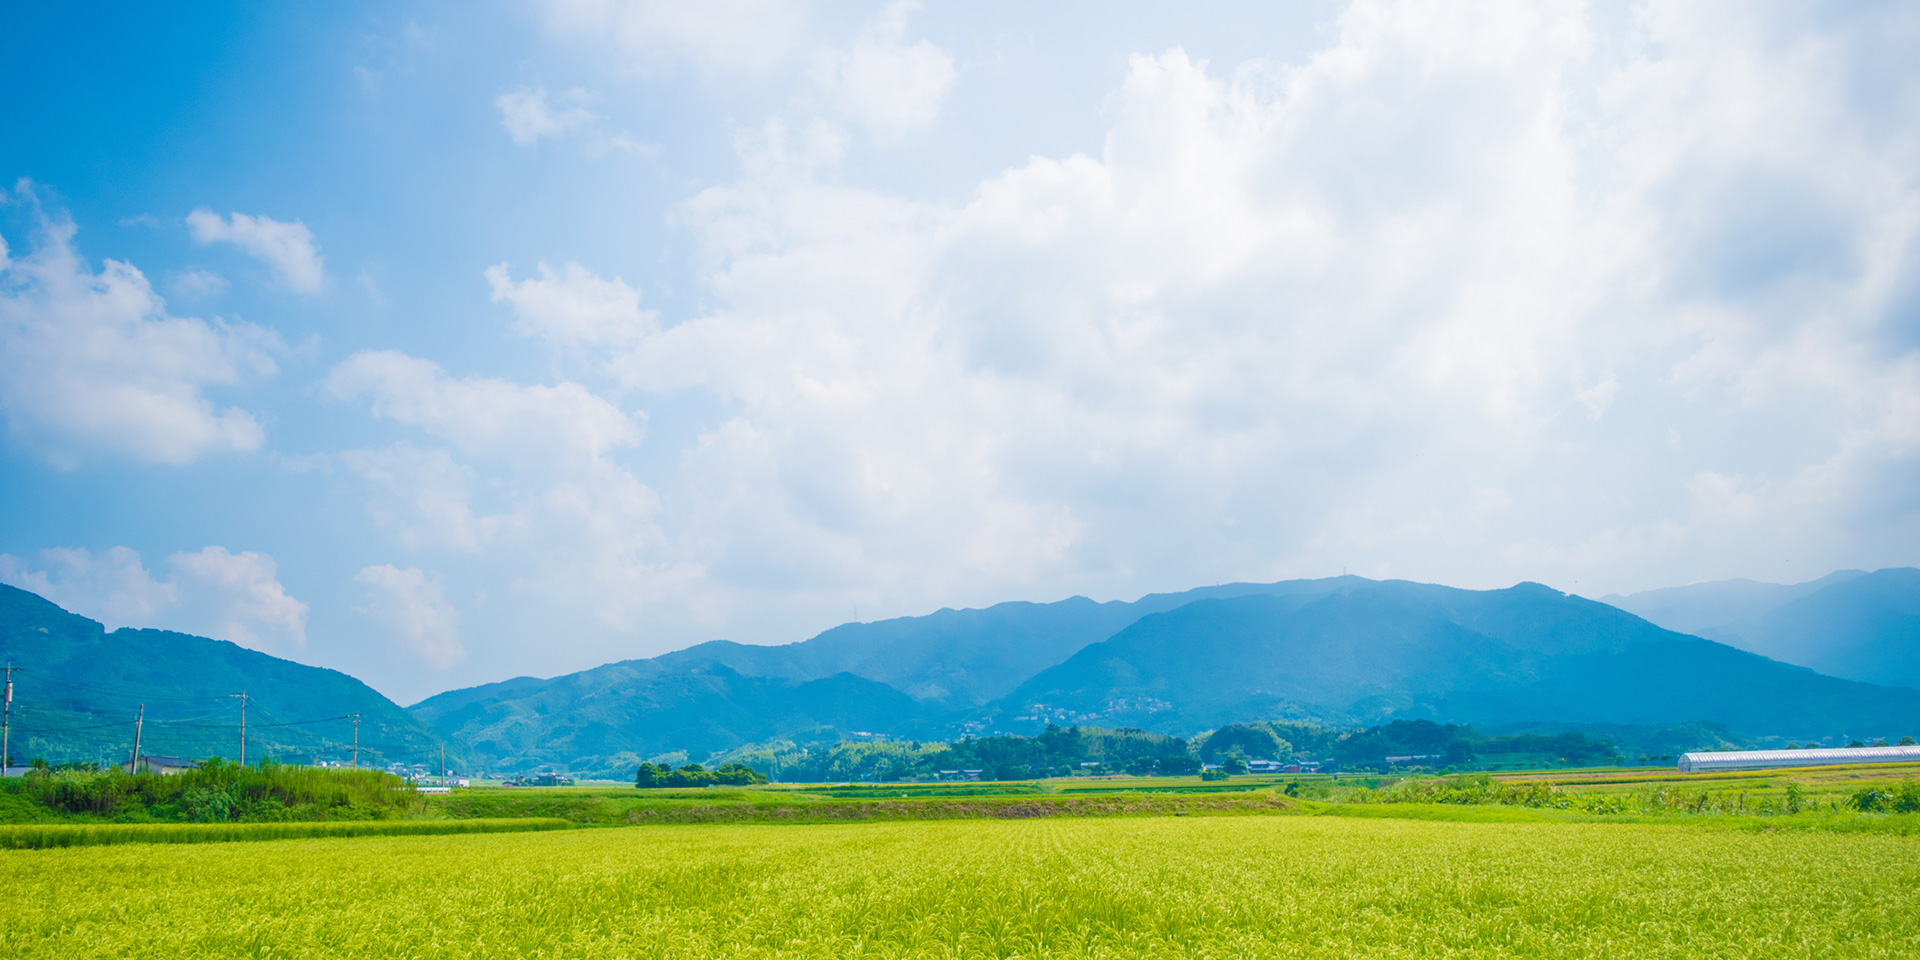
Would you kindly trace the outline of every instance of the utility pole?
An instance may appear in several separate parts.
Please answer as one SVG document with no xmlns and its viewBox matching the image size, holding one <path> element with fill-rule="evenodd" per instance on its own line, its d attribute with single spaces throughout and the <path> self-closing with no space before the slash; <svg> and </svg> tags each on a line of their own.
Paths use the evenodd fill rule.
<svg viewBox="0 0 1920 960">
<path fill-rule="evenodd" d="M 11 705 L 13 698 L 12 666 L 10 660 L 6 666 L 4 702 L 4 721 L 0 721 L 0 775 L 4 775 L 5 768 L 10 765 L 10 727 Z"/>
<path fill-rule="evenodd" d="M 239 764 L 244 767 L 246 763 L 246 708 L 249 696 L 245 691 L 239 694 L 230 696 L 239 698 L 241 704 L 240 723 L 240 741 Z"/>
<path fill-rule="evenodd" d="M 353 725 L 353 768 L 358 769 L 359 737 L 358 732 L 360 721 L 360 714 L 356 713 L 350 715 Z"/>
<path fill-rule="evenodd" d="M 443 742 L 440 746 L 441 774 L 441 786 L 447 786 L 447 774 L 445 758 L 445 746 Z"/>
<path fill-rule="evenodd" d="M 144 704 L 141 703 L 136 720 L 136 735 L 134 743 L 133 760 L 130 766 L 130 774 L 138 774 L 138 761 L 140 756 L 141 740 L 144 716 Z"/>
</svg>

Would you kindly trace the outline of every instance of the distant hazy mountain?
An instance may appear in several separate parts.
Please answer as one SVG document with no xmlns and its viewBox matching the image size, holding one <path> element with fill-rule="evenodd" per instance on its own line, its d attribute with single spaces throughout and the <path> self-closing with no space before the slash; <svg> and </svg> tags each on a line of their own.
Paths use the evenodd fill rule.
<svg viewBox="0 0 1920 960">
<path fill-rule="evenodd" d="M 1418 718 L 1488 724 L 1539 721 L 1621 724 L 1716 722 L 1753 735 L 1824 736 L 1842 732 L 1869 735 L 1920 731 L 1920 693 L 1835 679 L 1692 636 L 1670 632 L 1613 607 L 1531 584 L 1495 591 L 1473 591 L 1389 580 L 1316 596 L 1248 597 L 1197 602 L 1144 618 L 1112 637 L 1035 676 L 993 708 L 994 717 L 1138 726 L 1160 730 L 1188 730 L 1233 721 L 1285 716 L 1352 722 Z"/>
<path fill-rule="evenodd" d="M 1708 637 L 1749 651 L 1840 677 L 1887 685 L 1920 688 L 1920 569 L 1890 568 L 1871 573 L 1843 571 L 1809 583 L 1782 586 L 1743 580 L 1713 582 L 1604 598 L 1606 602 L 1668 628 Z"/>
<path fill-rule="evenodd" d="M 658 753 L 685 750 L 699 756 L 745 743 L 823 730 L 944 733 L 939 718 L 979 706 L 1008 693 L 1033 674 L 1122 629 L 1145 614 L 1173 609 L 1196 599 L 1248 595 L 1309 596 L 1368 582 L 1356 577 L 1271 584 L 1228 584 L 1176 594 L 1156 594 L 1131 602 L 1098 603 L 1083 597 L 1045 604 L 1017 602 L 835 627 L 808 640 L 781 646 L 753 646 L 717 640 L 646 660 L 620 662 L 549 680 L 523 678 L 436 695 L 408 708 L 415 716 L 473 746 L 477 757 L 570 765 L 579 770 L 617 769 Z"/>
<path fill-rule="evenodd" d="M 0 584 L 0 658 L 16 666 L 11 753 L 19 760 L 41 757 L 54 761 L 124 762 L 132 749 L 136 711 L 145 704 L 142 754 L 238 757 L 240 703 L 232 694 L 249 694 L 247 760 L 270 756 L 286 760 L 348 760 L 354 727 L 341 716 L 360 713 L 361 760 L 368 764 L 404 761 L 437 764 L 443 737 L 358 680 L 337 671 L 302 665 L 221 641 L 166 631 L 123 629 L 107 632 L 100 623 L 68 612 L 31 593 Z M 457 762 L 464 752 L 455 745 L 448 753 Z"/>
</svg>

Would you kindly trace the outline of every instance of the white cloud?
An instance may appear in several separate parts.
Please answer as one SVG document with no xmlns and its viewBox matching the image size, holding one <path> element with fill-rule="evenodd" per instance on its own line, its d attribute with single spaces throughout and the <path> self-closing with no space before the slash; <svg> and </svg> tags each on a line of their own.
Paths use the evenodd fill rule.
<svg viewBox="0 0 1920 960">
<path fill-rule="evenodd" d="M 584 105 L 589 99 L 587 92 L 578 88 L 561 93 L 560 98 L 565 105 L 557 107 L 550 101 L 545 86 L 515 88 L 504 92 L 494 101 L 501 114 L 502 126 L 517 145 L 532 145 L 542 137 L 557 139 L 598 119 L 597 115 Z"/>
<path fill-rule="evenodd" d="M 201 300 L 215 298 L 225 293 L 230 285 L 226 279 L 217 273 L 200 268 L 190 268 L 167 276 L 167 284 L 175 296 L 191 300 Z"/>
<path fill-rule="evenodd" d="M 425 574 L 417 567 L 400 569 L 388 564 L 363 568 L 354 578 L 354 582 L 366 586 L 366 604 L 354 607 L 355 611 L 373 619 L 387 629 L 392 637 L 430 666 L 439 669 L 452 667 L 465 659 L 466 652 L 459 639 L 459 613 L 445 598 L 444 586 L 438 577 Z"/>
<path fill-rule="evenodd" d="M 454 379 L 433 363 L 392 351 L 361 351 L 336 366 L 324 383 L 324 389 L 338 399 L 368 398 L 376 415 L 415 426 L 470 453 L 545 466 L 600 459 L 616 447 L 637 445 L 643 432 L 630 416 L 577 383 L 563 382 L 555 386 L 523 386 L 502 380 L 482 378 Z"/>
<path fill-rule="evenodd" d="M 512 562 L 515 588 L 581 610 L 618 629 L 633 628 L 640 613 L 667 598 L 685 604 L 700 573 L 699 563 L 675 555 L 658 523 L 659 496 L 611 458 L 613 451 L 638 444 L 642 431 L 633 418 L 576 383 L 531 387 L 493 379 L 452 379 L 432 363 L 390 352 L 366 352 L 347 359 L 331 373 L 324 388 L 339 399 L 367 399 L 373 414 L 414 426 L 450 448 L 422 448 L 406 442 L 381 450 L 347 451 L 340 459 L 367 488 L 369 513 L 403 546 L 415 550 L 449 550 Z"/>
<path fill-rule="evenodd" d="M 154 581 L 135 550 L 119 545 L 96 555 L 82 548 L 55 548 L 39 551 L 39 570 L 22 558 L 0 553 L 0 581 L 36 594 L 72 611 L 113 626 L 157 626 L 156 615 L 178 603 L 172 584 Z"/>
<path fill-rule="evenodd" d="M 617 278 L 604 281 L 576 263 L 568 263 L 558 274 L 543 261 L 537 265 L 536 276 L 517 283 L 512 280 L 505 262 L 490 268 L 484 273 L 492 288 L 493 303 L 507 302 L 515 312 L 519 332 L 568 347 L 617 346 L 634 342 L 658 328 L 658 312 L 640 308 L 640 293 Z"/>
<path fill-rule="evenodd" d="M 101 621 L 110 628 L 125 626 L 163 628 L 226 640 L 251 648 L 281 655 L 306 647 L 307 605 L 288 595 L 277 577 L 277 565 L 271 557 L 255 552 L 232 553 L 223 547 L 210 546 L 193 553 L 180 552 L 168 557 L 169 578 L 157 581 L 144 566 L 137 551 L 118 546 L 96 555 L 81 548 L 59 548 L 40 551 L 40 570 L 18 557 L 0 554 L 0 581 L 34 592 L 67 609 Z"/>
<path fill-rule="evenodd" d="M 549 27 L 558 32 L 612 44 L 629 68 L 641 72 L 656 72 L 665 64 L 684 62 L 704 71 L 760 72 L 787 59 L 806 35 L 806 19 L 802 4 L 793 0 L 712 0 L 702 3 L 680 3 L 669 0 L 548 0 L 545 5 Z"/>
<path fill-rule="evenodd" d="M 1793 575 L 1755 556 L 1844 565 L 1870 554 L 1913 563 L 1920 518 L 1900 494 L 1920 480 L 1913 416 L 1920 372 L 1911 325 L 1920 197 L 1910 175 L 1920 145 L 1845 91 L 1855 27 L 1763 26 L 1750 8 L 1650 5 L 1622 27 L 1574 5 L 1444 6 L 1360 1 L 1347 10 L 1326 49 L 1297 67 L 1253 62 L 1222 73 L 1176 50 L 1132 61 L 1099 157 L 1040 158 L 988 180 L 958 208 L 858 189 L 743 149 L 746 178 L 690 200 L 680 219 L 702 239 L 715 308 L 613 352 L 612 366 L 632 390 L 709 393 L 730 413 L 684 452 L 675 481 L 659 483 L 669 537 L 727 590 L 775 604 L 879 594 L 895 609 L 1004 597 L 1011 591 L 1123 593 L 1220 578 L 1322 574 L 1342 565 L 1487 586 L 1525 578 L 1599 578 L 1626 588 L 1730 573 Z"/>
<path fill-rule="evenodd" d="M 247 324 L 172 317 L 143 274 L 130 264 L 109 259 L 97 274 L 73 250 L 74 227 L 69 221 L 41 218 L 36 248 L 23 258 L 0 258 L 0 407 L 14 436 L 25 446 L 66 467 L 92 455 L 125 456 L 139 461 L 181 464 L 215 452 L 257 450 L 265 436 L 256 416 L 235 407 L 219 408 L 203 394 L 208 388 L 233 385 L 277 372 L 272 355 L 283 348 L 273 332 Z"/>
<path fill-rule="evenodd" d="M 907 42 L 907 17 L 921 6 L 912 0 L 900 0 L 888 6 L 869 28 L 843 47 L 822 51 L 814 69 L 814 81 L 827 91 L 841 113 L 872 130 L 883 139 L 893 139 L 929 126 L 936 118 L 956 76 L 953 58 L 930 41 Z"/>
<path fill-rule="evenodd" d="M 494 515 L 477 515 L 471 504 L 472 470 L 455 461 L 449 450 L 423 449 L 404 442 L 385 449 L 350 450 L 340 454 L 341 462 L 361 479 L 369 491 L 368 510 L 376 525 L 392 534 L 399 543 L 410 549 L 447 548 L 466 553 L 479 553 L 510 518 Z"/>
<path fill-rule="evenodd" d="M 316 249 L 312 232 L 301 221 L 287 222 L 235 212 L 224 218 L 202 207 L 190 213 L 186 219 L 192 239 L 198 244 L 231 243 L 270 266 L 281 283 L 291 290 L 304 293 L 318 293 L 325 283 L 324 261 Z"/>
</svg>

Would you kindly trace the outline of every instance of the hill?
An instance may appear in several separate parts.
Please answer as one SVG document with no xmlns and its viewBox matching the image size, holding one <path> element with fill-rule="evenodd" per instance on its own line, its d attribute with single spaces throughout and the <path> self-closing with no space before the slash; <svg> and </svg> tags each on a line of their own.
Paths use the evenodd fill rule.
<svg viewBox="0 0 1920 960">
<path fill-rule="evenodd" d="M 1746 734 L 1786 736 L 1883 735 L 1920 730 L 1920 693 L 1836 679 L 1709 641 L 1668 631 L 1613 607 L 1531 584 L 1489 592 L 1387 580 L 1312 597 L 1248 597 L 1201 601 L 1148 617 L 1034 677 L 987 711 L 1001 723 L 1081 722 L 1169 731 L 1198 729 L 1234 721 L 1287 717 L 1353 724 L 1397 718 L 1484 724 L 1536 721 L 1648 725 L 1699 721 L 1725 724 Z"/>
<path fill-rule="evenodd" d="M 34 594 L 0 584 L 0 656 L 16 667 L 11 751 L 16 761 L 35 758 L 61 761 L 124 762 L 133 748 L 135 715 L 143 703 L 142 754 L 238 758 L 240 701 L 232 695 L 247 692 L 247 759 L 349 760 L 354 727 L 342 717 L 358 712 L 362 765 L 437 761 L 444 738 L 359 680 L 337 671 L 298 664 L 227 642 L 161 630 L 123 629 L 107 632 L 101 623 L 70 613 Z M 451 758 L 463 757 L 457 746 L 448 750 Z"/>
<path fill-rule="evenodd" d="M 1781 586 L 1742 580 L 1714 582 L 1605 598 L 1607 602 L 1667 628 L 1698 634 L 1755 653 L 1839 677 L 1884 685 L 1920 688 L 1920 569 L 1890 568 L 1873 572 L 1845 571 L 1808 583 Z"/>
</svg>

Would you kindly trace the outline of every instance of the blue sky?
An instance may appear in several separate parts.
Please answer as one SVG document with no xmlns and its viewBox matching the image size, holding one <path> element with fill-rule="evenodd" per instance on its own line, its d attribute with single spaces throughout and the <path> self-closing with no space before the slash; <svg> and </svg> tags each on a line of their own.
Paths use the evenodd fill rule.
<svg viewBox="0 0 1920 960">
<path fill-rule="evenodd" d="M 0 416 L 0 577 L 109 623 L 186 629 L 354 673 L 400 700 L 521 673 L 547 675 L 717 638 L 785 643 L 838 623 L 1013 599 L 1120 598 L 1223 581 L 1360 573 L 1487 587 L 1534 579 L 1589 596 L 1733 576 L 1786 581 L 1920 560 L 1920 137 L 1919 15 L 1904 5 L 1391 3 L 1064 5 L 554 2 L 15 10 L 0 67 L 13 107 L 0 149 Z"/>
</svg>

